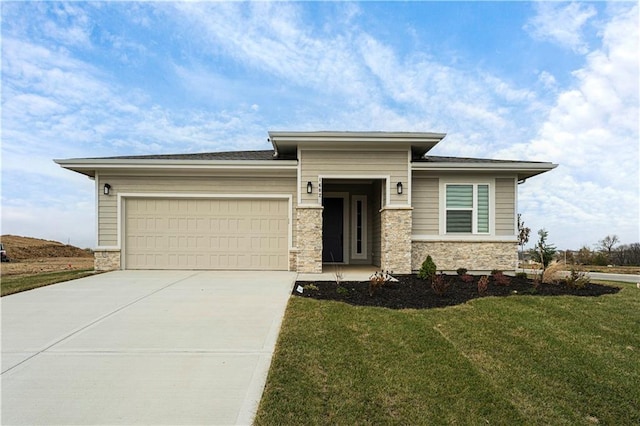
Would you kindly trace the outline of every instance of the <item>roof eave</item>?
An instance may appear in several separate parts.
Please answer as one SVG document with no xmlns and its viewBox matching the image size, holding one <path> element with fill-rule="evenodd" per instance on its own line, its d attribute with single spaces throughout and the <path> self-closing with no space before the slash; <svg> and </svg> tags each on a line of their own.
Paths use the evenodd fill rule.
<svg viewBox="0 0 640 426">
<path fill-rule="evenodd" d="M 549 163 L 535 163 L 535 164 L 523 162 L 521 163 L 517 162 L 505 164 L 493 163 L 455 163 L 449 162 L 445 163 L 423 162 L 412 162 L 412 170 L 446 171 L 481 172 L 512 172 L 517 174 L 519 180 L 524 180 L 551 170 L 557 167 L 557 164 Z"/>
<path fill-rule="evenodd" d="M 351 143 L 358 143 L 401 144 L 410 145 L 415 156 L 422 156 L 431 149 L 446 136 L 446 133 L 422 132 L 339 132 L 332 131 L 303 132 L 269 131 L 269 139 L 273 146 L 276 153 L 294 153 L 300 145 L 314 144 L 320 142 L 328 146 L 332 144 Z"/>
<path fill-rule="evenodd" d="M 277 161 L 271 160 L 169 160 L 151 159 L 147 160 L 129 159 L 58 159 L 53 161 L 62 167 L 91 177 L 95 177 L 95 171 L 114 170 L 198 170 L 202 171 L 211 170 L 297 170 L 297 160 L 281 160 Z"/>
</svg>

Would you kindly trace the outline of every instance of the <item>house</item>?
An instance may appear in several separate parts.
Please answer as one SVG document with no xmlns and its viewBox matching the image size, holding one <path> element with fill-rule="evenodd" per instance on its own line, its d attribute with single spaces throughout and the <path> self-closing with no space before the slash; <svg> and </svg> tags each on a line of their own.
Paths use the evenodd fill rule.
<svg viewBox="0 0 640 426">
<path fill-rule="evenodd" d="M 555 168 L 553 163 L 430 156 L 429 152 L 446 134 L 415 132 L 273 132 L 268 135 L 274 150 L 70 159 L 55 161 L 62 167 L 86 175 L 95 181 L 96 194 L 97 242 L 95 264 L 97 270 L 128 269 L 214 269 L 285 270 L 319 274 L 327 263 L 374 265 L 401 274 L 417 270 L 427 255 L 431 255 L 440 270 L 454 270 L 463 267 L 471 271 L 514 270 L 517 262 L 517 189 L 526 179 Z"/>
</svg>

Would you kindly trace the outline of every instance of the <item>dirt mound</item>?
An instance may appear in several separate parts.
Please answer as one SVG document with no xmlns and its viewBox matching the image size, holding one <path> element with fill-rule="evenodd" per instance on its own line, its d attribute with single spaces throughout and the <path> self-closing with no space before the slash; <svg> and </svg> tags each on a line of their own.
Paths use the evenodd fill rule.
<svg viewBox="0 0 640 426">
<path fill-rule="evenodd" d="M 92 257 L 93 255 L 90 251 L 70 245 L 66 245 L 56 241 L 44 240 L 35 238 L 9 235 L 2 235 L 0 239 L 10 259 L 17 261 L 28 259 L 65 257 L 70 258 Z"/>
</svg>

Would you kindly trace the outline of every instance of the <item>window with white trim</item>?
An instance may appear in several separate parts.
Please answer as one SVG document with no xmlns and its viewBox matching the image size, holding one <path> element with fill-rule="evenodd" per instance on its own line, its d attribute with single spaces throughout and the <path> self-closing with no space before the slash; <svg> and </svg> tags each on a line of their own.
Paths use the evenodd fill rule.
<svg viewBox="0 0 640 426">
<path fill-rule="evenodd" d="M 489 184 L 446 184 L 446 223 L 445 228 L 447 233 L 485 234 L 489 233 Z"/>
<path fill-rule="evenodd" d="M 363 195 L 356 195 L 352 197 L 352 231 L 353 235 L 352 244 L 352 257 L 355 259 L 367 259 L 367 196 Z"/>
</svg>

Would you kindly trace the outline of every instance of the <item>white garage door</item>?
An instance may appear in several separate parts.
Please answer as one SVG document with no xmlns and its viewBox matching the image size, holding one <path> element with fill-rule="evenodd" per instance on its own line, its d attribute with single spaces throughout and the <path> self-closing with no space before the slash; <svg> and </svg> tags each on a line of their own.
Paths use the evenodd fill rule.
<svg viewBox="0 0 640 426">
<path fill-rule="evenodd" d="M 125 207 L 125 269 L 234 269 L 257 270 L 288 270 L 288 201 L 267 199 L 127 199 Z"/>
</svg>

